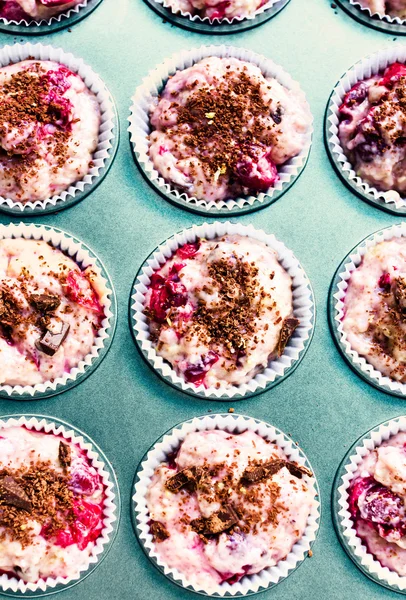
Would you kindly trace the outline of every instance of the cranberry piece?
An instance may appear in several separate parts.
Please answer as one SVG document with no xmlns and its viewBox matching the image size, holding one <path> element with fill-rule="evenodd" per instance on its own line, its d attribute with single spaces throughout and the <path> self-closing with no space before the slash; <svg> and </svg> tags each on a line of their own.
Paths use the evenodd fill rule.
<svg viewBox="0 0 406 600">
<path fill-rule="evenodd" d="M 197 386 L 201 385 L 204 381 L 206 374 L 209 370 L 213 364 L 219 360 L 218 354 L 210 350 L 206 356 L 202 356 L 200 363 L 195 365 L 191 365 L 186 369 L 184 373 L 186 381 L 193 383 Z"/>
<path fill-rule="evenodd" d="M 256 192 L 265 191 L 271 187 L 278 179 L 278 175 L 276 166 L 270 157 L 269 153 L 267 153 L 259 157 L 244 156 L 236 165 L 234 174 L 243 186 L 248 188 Z"/>
<path fill-rule="evenodd" d="M 406 65 L 396 62 L 390 66 L 384 71 L 384 76 L 379 83 L 383 86 L 390 88 L 392 88 L 395 83 L 402 77 L 406 77 Z"/>
<path fill-rule="evenodd" d="M 166 283 L 166 287 L 170 295 L 170 304 L 176 307 L 184 306 L 187 302 L 187 291 L 185 287 L 182 283 L 168 280 Z"/>
<path fill-rule="evenodd" d="M 102 316 L 103 312 L 98 296 L 91 285 L 87 277 L 83 273 L 76 271 L 70 271 L 67 276 L 64 286 L 65 293 L 69 299 L 80 305 L 85 307 Z"/>
<path fill-rule="evenodd" d="M 0 16 L 9 20 L 13 20 L 18 21 L 22 20 L 27 19 L 31 21 L 33 19 L 25 13 L 18 3 L 11 0 L 0 1 Z"/>
<path fill-rule="evenodd" d="M 66 67 L 62 66 L 57 70 L 50 70 L 43 76 L 48 82 L 52 86 L 57 89 L 52 91 L 57 91 L 61 94 L 65 93 L 71 86 L 71 84 L 67 78 L 75 74 Z"/>
<path fill-rule="evenodd" d="M 55 544 L 65 548 L 75 543 L 75 540 L 71 532 L 72 531 L 66 530 L 59 530 L 56 535 L 56 539 L 54 540 Z"/>
<path fill-rule="evenodd" d="M 154 319 L 159 323 L 165 322 L 166 316 L 166 311 L 169 307 L 168 298 L 168 292 L 165 286 L 160 287 L 152 290 L 149 307 Z"/>
<path fill-rule="evenodd" d="M 198 239 L 193 243 L 189 243 L 182 246 L 177 250 L 176 255 L 183 259 L 187 259 L 193 257 L 198 251 L 200 247 L 200 240 Z"/>
<path fill-rule="evenodd" d="M 368 89 L 364 82 L 360 82 L 355 84 L 344 97 L 343 102 L 339 108 L 339 111 L 347 114 L 346 109 L 351 107 L 355 104 L 360 104 L 367 98 Z"/>
<path fill-rule="evenodd" d="M 83 459 L 78 459 L 72 464 L 72 468 L 70 482 L 70 487 L 75 494 L 80 495 L 91 496 L 96 491 L 99 482 L 97 474 L 94 470 L 92 470 Z"/>
<path fill-rule="evenodd" d="M 160 275 L 156 273 L 154 273 L 151 275 L 150 282 L 150 287 L 154 289 L 156 289 L 164 285 L 165 281 L 165 279 Z"/>
<path fill-rule="evenodd" d="M 362 518 L 383 525 L 398 525 L 403 516 L 403 503 L 400 497 L 394 494 L 388 489 L 382 486 L 374 486 L 367 491 L 358 501 L 358 507 Z"/>
<path fill-rule="evenodd" d="M 161 145 L 159 148 L 159 155 L 163 155 L 164 153 L 168 152 L 168 149 L 165 147 Z"/>
<path fill-rule="evenodd" d="M 379 279 L 378 282 L 378 286 L 386 291 L 390 291 L 391 285 L 391 278 L 389 273 L 383 273 Z"/>
<path fill-rule="evenodd" d="M 209 18 L 211 20 L 218 19 L 222 19 L 225 17 L 226 9 L 229 7 L 230 3 L 228 0 L 225 1 L 218 4 L 214 7 L 214 10 L 210 11 Z"/>
<path fill-rule="evenodd" d="M 349 499 L 349 503 L 350 513 L 354 519 L 358 514 L 358 501 L 360 496 L 367 490 L 375 485 L 375 480 L 371 477 L 357 479 L 350 489 Z"/>
</svg>

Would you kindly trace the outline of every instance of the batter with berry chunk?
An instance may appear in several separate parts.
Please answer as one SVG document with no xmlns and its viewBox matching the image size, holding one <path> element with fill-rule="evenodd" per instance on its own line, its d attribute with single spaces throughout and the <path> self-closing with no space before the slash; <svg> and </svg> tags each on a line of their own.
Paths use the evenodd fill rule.
<svg viewBox="0 0 406 600">
<path fill-rule="evenodd" d="M 406 382 L 406 239 L 402 237 L 382 242 L 368 249 L 365 254 L 360 265 L 352 272 L 344 300 L 344 315 L 342 321 L 343 330 L 351 347 L 383 374 L 397 381 Z"/>
<path fill-rule="evenodd" d="M 103 281 L 90 267 L 83 271 L 74 261 L 60 250 L 43 241 L 20 239 L 2 239 L 0 243 L 0 385 L 34 385 L 54 380 L 75 368 L 91 350 L 104 316 L 104 310 L 100 300 L 105 288 Z"/>
<path fill-rule="evenodd" d="M 96 97 L 86 86 L 83 80 L 63 65 L 55 62 L 28 60 L 0 68 L 0 196 L 24 203 L 29 201 L 44 200 L 67 190 L 72 184 L 83 179 L 92 166 L 92 157 L 97 146 L 100 121 L 100 108 Z"/>
<path fill-rule="evenodd" d="M 20 426 L 0 428 L 0 574 L 35 583 L 41 578 L 56 577 L 69 578 L 79 576 L 80 571 L 88 566 L 90 554 L 103 528 L 103 505 L 105 497 L 104 485 L 101 477 L 92 464 L 86 453 L 76 444 L 58 435 L 30 430 Z"/>
<path fill-rule="evenodd" d="M 249 430 L 237 435 L 217 429 L 188 433 L 173 459 L 164 462 L 156 468 L 147 492 L 147 503 L 150 519 L 150 531 L 155 542 L 155 553 L 171 568 L 177 569 L 192 584 L 211 592 L 217 591 L 222 582 L 234 584 L 246 575 L 255 574 L 284 560 L 304 534 L 309 516 L 315 503 L 315 491 L 312 481 L 312 473 L 305 467 L 289 461 L 281 448 Z"/>
<path fill-rule="evenodd" d="M 279 262 L 276 252 L 260 241 L 239 235 L 226 235 L 212 240 L 198 240 L 180 247 L 176 252 L 159 270 L 152 274 L 149 288 L 145 297 L 145 312 L 149 320 L 151 337 L 157 353 L 169 362 L 179 375 L 192 384 L 219 388 L 246 383 L 267 367 L 270 360 L 280 357 L 299 322 L 293 315 L 292 279 Z"/>
<path fill-rule="evenodd" d="M 349 508 L 357 533 L 367 548 L 382 565 L 402 576 L 406 576 L 406 513 L 405 509 L 406 493 L 406 433 L 400 432 L 389 439 L 365 456 L 354 475 L 349 492 Z"/>
<path fill-rule="evenodd" d="M 68 1 L 64 0 L 0 0 L 0 17 L 5 19 L 17 21 L 26 20 L 29 22 L 33 20 L 37 21 L 50 19 L 52 17 L 65 12 L 83 2 L 83 0 L 72 0 Z"/>
<path fill-rule="evenodd" d="M 267 191 L 279 179 L 278 168 L 300 153 L 306 145 L 311 121 L 311 116 L 307 104 L 297 92 L 286 88 L 273 78 L 264 76 L 259 68 L 253 64 L 234 58 L 208 57 L 186 69 L 178 71 L 167 82 L 160 96 L 151 108 L 150 121 L 151 128 L 149 154 L 154 166 L 165 180 L 191 196 L 208 201 L 219 201 Z"/>
<path fill-rule="evenodd" d="M 372 13 L 378 13 L 382 15 L 386 14 L 395 17 L 399 17 L 402 19 L 406 18 L 406 0 L 360 0 L 360 3 L 363 8 L 369 8 Z"/>
<path fill-rule="evenodd" d="M 393 190 L 402 196 L 406 194 L 406 65 L 395 63 L 385 69 L 385 71 L 354 85 L 345 96 L 339 111 L 339 136 L 343 150 L 358 176 L 379 190 L 386 191 Z"/>
</svg>

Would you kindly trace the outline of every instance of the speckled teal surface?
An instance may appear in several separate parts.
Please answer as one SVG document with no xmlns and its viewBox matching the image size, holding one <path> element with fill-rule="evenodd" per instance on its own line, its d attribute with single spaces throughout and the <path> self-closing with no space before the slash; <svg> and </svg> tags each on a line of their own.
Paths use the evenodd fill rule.
<svg viewBox="0 0 406 600">
<path fill-rule="evenodd" d="M 0 414 L 34 412 L 60 417 L 86 431 L 103 449 L 116 469 L 123 498 L 122 522 L 116 543 L 105 561 L 88 579 L 63 594 L 63 599 L 110 600 L 182 600 L 195 596 L 170 583 L 152 567 L 138 545 L 131 526 L 129 510 L 131 485 L 136 466 L 147 448 L 171 425 L 208 411 L 223 412 L 231 405 L 193 399 L 174 390 L 160 381 L 138 355 L 128 327 L 127 308 L 132 281 L 141 262 L 160 241 L 183 228 L 205 220 L 167 204 L 143 180 L 133 162 L 126 130 L 131 94 L 144 76 L 167 56 L 179 50 L 214 42 L 243 46 L 262 53 L 284 66 L 306 91 L 315 119 L 315 135 L 310 161 L 303 175 L 286 195 L 269 208 L 238 219 L 274 234 L 294 251 L 307 272 L 315 290 L 318 313 L 314 340 L 303 362 L 291 377 L 264 395 L 234 404 L 236 411 L 265 420 L 288 433 L 299 442 L 315 468 L 322 490 L 323 516 L 320 534 L 314 548 L 314 556 L 274 589 L 262 594 L 262 598 L 285 600 L 374 600 L 398 596 L 366 579 L 345 555 L 333 530 L 330 514 L 330 492 L 334 474 L 345 452 L 360 435 L 383 420 L 406 413 L 406 403 L 374 389 L 351 372 L 334 345 L 328 329 L 326 311 L 328 287 L 337 265 L 348 251 L 368 233 L 398 222 L 397 218 L 368 205 L 347 190 L 332 169 L 325 152 L 322 136 L 324 110 L 330 91 L 342 73 L 362 56 L 394 43 L 393 37 L 361 26 L 339 9 L 332 9 L 328 0 L 293 0 L 277 17 L 251 32 L 218 38 L 191 33 L 166 24 L 140 0 L 105 0 L 94 13 L 71 29 L 38 39 L 82 57 L 102 76 L 116 99 L 121 119 L 121 141 L 118 156 L 107 178 L 93 194 L 72 209 L 34 221 L 61 227 L 83 239 L 100 255 L 112 277 L 118 297 L 119 323 L 112 349 L 100 368 L 78 387 L 51 400 L 32 402 L 0 401 Z M 24 39 L 0 34 L 0 45 Z M 8 223 L 11 219 L 0 215 L 0 223 Z"/>
</svg>

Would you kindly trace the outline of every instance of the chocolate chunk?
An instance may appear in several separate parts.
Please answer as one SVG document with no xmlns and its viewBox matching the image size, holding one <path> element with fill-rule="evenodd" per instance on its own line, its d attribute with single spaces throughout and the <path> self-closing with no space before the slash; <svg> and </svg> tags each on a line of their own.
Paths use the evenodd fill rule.
<svg viewBox="0 0 406 600">
<path fill-rule="evenodd" d="M 250 483 L 259 482 L 267 477 L 267 472 L 264 466 L 248 466 L 245 470 L 242 476 L 242 479 Z"/>
<path fill-rule="evenodd" d="M 305 467 L 301 465 L 297 465 L 296 463 L 288 462 L 287 462 L 285 466 L 289 471 L 292 475 L 300 479 L 302 479 L 302 475 L 306 475 L 310 477 L 313 475 L 311 471 Z"/>
<path fill-rule="evenodd" d="M 300 323 L 300 321 L 296 318 L 287 318 L 283 323 L 279 339 L 276 350 L 278 356 L 282 355 L 289 340 Z"/>
<path fill-rule="evenodd" d="M 150 525 L 150 532 L 154 539 L 154 541 L 161 542 L 169 538 L 170 536 L 165 526 L 161 523 L 157 521 L 152 521 Z"/>
<path fill-rule="evenodd" d="M 60 441 L 59 448 L 59 456 L 58 456 L 61 466 L 65 469 L 71 465 L 71 450 L 70 446 L 62 441 Z"/>
<path fill-rule="evenodd" d="M 214 535 L 230 529 L 234 525 L 238 523 L 238 516 L 235 511 L 231 506 L 224 506 L 218 511 L 214 513 L 208 518 L 202 518 L 196 519 L 191 522 L 191 526 L 195 531 L 204 535 Z"/>
<path fill-rule="evenodd" d="M 13 506 L 24 510 L 30 512 L 32 508 L 30 500 L 24 490 L 12 476 L 0 477 L 0 502 L 4 504 Z"/>
<path fill-rule="evenodd" d="M 68 334 L 70 327 L 68 323 L 62 323 L 62 328 L 60 332 L 56 333 L 52 333 L 48 329 L 41 339 L 36 342 L 36 346 L 38 350 L 52 357 L 57 351 L 66 338 Z"/>
<path fill-rule="evenodd" d="M 173 493 L 177 493 L 181 489 L 186 486 L 188 486 L 192 489 L 196 488 L 197 480 L 197 472 L 195 467 L 190 468 L 186 468 L 180 471 L 166 481 L 166 488 Z"/>
<path fill-rule="evenodd" d="M 282 108 L 280 105 L 276 108 L 275 112 L 271 113 L 271 117 L 275 123 L 276 124 L 280 124 L 282 120 Z"/>
<path fill-rule="evenodd" d="M 19 324 L 21 322 L 22 318 L 19 307 L 14 297 L 11 292 L 7 289 L 2 289 L 0 292 L 0 322 L 3 326 L 7 326 L 12 327 Z"/>
<path fill-rule="evenodd" d="M 43 313 L 50 312 L 54 311 L 60 306 L 61 300 L 59 296 L 52 294 L 32 294 L 30 297 L 30 303 L 39 311 Z"/>
</svg>

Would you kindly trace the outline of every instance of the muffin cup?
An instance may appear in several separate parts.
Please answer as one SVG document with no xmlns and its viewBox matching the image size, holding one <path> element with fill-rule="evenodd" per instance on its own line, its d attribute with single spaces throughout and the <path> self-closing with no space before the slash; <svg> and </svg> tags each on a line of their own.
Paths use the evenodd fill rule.
<svg viewBox="0 0 406 600">
<path fill-rule="evenodd" d="M 403 199 L 399 193 L 393 190 L 383 192 L 372 186 L 357 175 L 345 154 L 338 135 L 339 117 L 338 111 L 345 95 L 353 85 L 382 71 L 389 65 L 397 61 L 406 63 L 406 47 L 402 45 L 394 45 L 393 47 L 382 50 L 362 59 L 343 75 L 336 85 L 328 101 L 325 118 L 325 140 L 328 153 L 333 166 L 345 184 L 364 200 L 378 207 L 394 214 L 406 214 L 406 195 Z"/>
<path fill-rule="evenodd" d="M 65 191 L 45 200 L 24 203 L 0 196 L 0 212 L 16 215 L 23 217 L 55 212 L 71 206 L 86 197 L 104 178 L 112 164 L 118 147 L 119 134 L 117 113 L 112 96 L 98 75 L 80 59 L 59 49 L 39 44 L 26 43 L 22 45 L 5 46 L 0 49 L 0 67 L 31 58 L 39 60 L 49 60 L 58 62 L 66 66 L 81 77 L 89 89 L 94 92 L 99 102 L 101 114 L 101 121 L 99 131 L 98 145 L 92 159 L 94 165 L 82 180 L 73 184 Z"/>
<path fill-rule="evenodd" d="M 49 34 L 74 25 L 92 12 L 103 0 L 82 0 L 80 4 L 59 15 L 54 16 L 47 20 L 43 19 L 39 21 L 23 19 L 19 21 L 0 18 L 0 31 L 7 33 L 13 33 L 31 35 L 40 35 Z"/>
<path fill-rule="evenodd" d="M 286 434 L 265 422 L 244 415 L 216 414 L 193 418 L 179 424 L 160 437 L 145 455 L 138 467 L 134 481 L 131 513 L 135 532 L 142 548 L 148 557 L 158 570 L 174 583 L 191 591 L 212 597 L 249 596 L 274 586 L 285 578 L 303 562 L 317 537 L 321 508 L 319 500 L 320 495 L 316 477 L 312 477 L 316 503 L 311 512 L 303 537 L 294 546 L 286 558 L 273 567 L 265 569 L 256 574 L 245 576 L 237 583 L 231 585 L 227 583 L 220 584 L 214 593 L 192 584 L 183 574 L 167 565 L 155 550 L 153 541 L 149 529 L 149 514 L 146 501 L 146 494 L 153 474 L 157 466 L 179 447 L 188 433 L 213 429 L 225 430 L 236 434 L 249 430 L 278 445 L 285 453 L 289 459 L 307 467 L 313 472 L 311 465 L 303 452 Z"/>
<path fill-rule="evenodd" d="M 91 266 L 104 283 L 104 292 L 99 301 L 104 308 L 105 315 L 91 351 L 79 364 L 68 373 L 54 380 L 32 386 L 20 386 L 0 385 L 0 398 L 15 400 L 33 400 L 42 399 L 56 395 L 77 385 L 91 374 L 100 364 L 106 355 L 111 345 L 115 332 L 117 307 L 113 284 L 104 266 L 98 257 L 82 242 L 62 230 L 43 225 L 22 224 L 0 225 L 0 239 L 13 239 L 18 238 L 44 240 L 70 257 L 80 266 L 84 268 Z"/>
<path fill-rule="evenodd" d="M 367 549 L 357 534 L 350 514 L 348 500 L 349 496 L 348 491 L 355 472 L 364 457 L 372 450 L 399 432 L 406 432 L 406 417 L 402 416 L 385 422 L 375 427 L 359 438 L 346 454 L 337 471 L 333 485 L 332 506 L 333 522 L 338 536 L 343 548 L 356 565 L 364 574 L 377 583 L 394 591 L 406 594 L 406 576 L 401 576 L 381 565 Z"/>
<path fill-rule="evenodd" d="M 362 7 L 360 2 L 356 0 L 337 0 L 343 9 L 358 21 L 363 24 L 387 33 L 406 35 L 406 20 L 377 12 L 373 13 L 369 8 Z"/>
<path fill-rule="evenodd" d="M 170 202 L 196 213 L 206 215 L 226 216 L 251 212 L 269 205 L 285 193 L 298 177 L 305 167 L 310 151 L 313 127 L 310 123 L 305 146 L 300 154 L 289 161 L 278 170 L 280 180 L 265 193 L 223 201 L 211 201 L 199 200 L 180 191 L 165 181 L 155 168 L 148 154 L 150 127 L 149 112 L 153 98 L 157 97 L 168 80 L 176 71 L 185 69 L 206 57 L 215 56 L 223 58 L 231 57 L 252 63 L 259 67 L 266 77 L 272 76 L 281 84 L 297 93 L 301 101 L 305 102 L 311 118 L 311 114 L 305 96 L 299 85 L 279 66 L 269 59 L 245 49 L 221 45 L 223 46 L 203 46 L 199 48 L 181 52 L 168 59 L 154 70 L 150 74 L 137 89 L 132 99 L 129 131 L 131 144 L 136 161 L 142 173 L 153 187 Z"/>
<path fill-rule="evenodd" d="M 406 222 L 401 223 L 378 231 L 365 238 L 346 256 L 339 266 L 332 281 L 329 293 L 329 318 L 330 328 L 335 342 L 344 357 L 350 365 L 362 378 L 375 387 L 395 396 L 406 397 L 406 383 L 395 381 L 384 375 L 370 364 L 367 360 L 351 348 L 342 326 L 342 321 L 344 314 L 344 300 L 348 286 L 348 282 L 354 270 L 359 266 L 366 251 L 381 242 L 395 238 L 406 237 Z"/>
<path fill-rule="evenodd" d="M 100 536 L 97 540 L 89 559 L 88 563 L 75 578 L 49 577 L 45 579 L 41 579 L 36 583 L 26 583 L 16 578 L 5 575 L 0 575 L 0 586 L 1 594 L 8 596 L 29 598 L 53 594 L 73 586 L 88 576 L 103 560 L 113 544 L 118 528 L 120 516 L 120 499 L 118 483 L 113 469 L 107 458 L 90 437 L 70 424 L 56 418 L 40 415 L 9 415 L 0 417 L 0 429 L 16 426 L 23 426 L 30 430 L 51 433 L 58 435 L 80 446 L 91 460 L 93 466 L 102 478 L 105 488 L 106 499 L 104 503 L 103 520 L 104 527 Z"/>
<path fill-rule="evenodd" d="M 313 291 L 307 276 L 294 254 L 273 236 L 253 227 L 227 222 L 215 222 L 192 227 L 176 234 L 164 242 L 152 252 L 140 268 L 133 285 L 129 303 L 130 326 L 136 345 L 143 357 L 153 370 L 166 382 L 177 389 L 193 396 L 205 399 L 228 401 L 247 398 L 263 392 L 279 383 L 293 372 L 305 355 L 312 338 L 315 319 L 315 309 Z M 202 385 L 197 387 L 185 381 L 156 351 L 151 341 L 147 319 L 144 313 L 145 295 L 148 289 L 151 274 L 158 269 L 185 243 L 193 243 L 197 238 L 210 239 L 222 236 L 226 234 L 237 234 L 259 240 L 277 252 L 280 263 L 292 278 L 293 296 L 293 315 L 300 319 L 300 324 L 289 341 L 282 356 L 278 359 L 271 361 L 265 371 L 256 375 L 250 382 L 226 389 L 206 388 Z"/>
<path fill-rule="evenodd" d="M 271 0 L 258 9 L 251 15 L 243 17 L 235 17 L 231 19 L 214 19 L 212 22 L 208 17 L 202 18 L 201 16 L 182 11 L 175 12 L 170 6 L 167 0 L 145 0 L 148 5 L 156 12 L 165 19 L 183 28 L 201 33 L 222 35 L 227 34 L 240 33 L 258 26 L 272 18 L 277 14 L 287 5 L 290 0 Z"/>
</svg>

